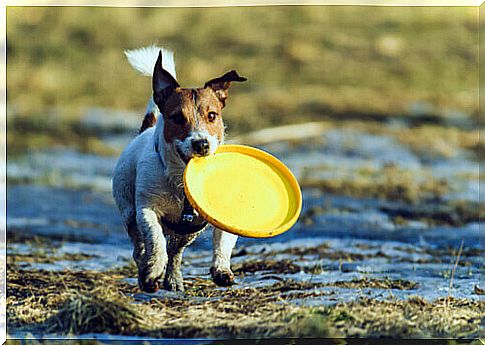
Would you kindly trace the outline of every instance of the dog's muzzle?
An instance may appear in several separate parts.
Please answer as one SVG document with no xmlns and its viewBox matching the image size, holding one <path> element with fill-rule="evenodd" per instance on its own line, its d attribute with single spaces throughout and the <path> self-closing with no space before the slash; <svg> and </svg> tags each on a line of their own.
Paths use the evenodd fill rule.
<svg viewBox="0 0 485 345">
<path fill-rule="evenodd" d="M 210 150 L 210 145 L 208 140 L 206 139 L 198 139 L 192 141 L 192 148 L 195 154 L 201 156 L 206 156 L 209 154 Z"/>
</svg>

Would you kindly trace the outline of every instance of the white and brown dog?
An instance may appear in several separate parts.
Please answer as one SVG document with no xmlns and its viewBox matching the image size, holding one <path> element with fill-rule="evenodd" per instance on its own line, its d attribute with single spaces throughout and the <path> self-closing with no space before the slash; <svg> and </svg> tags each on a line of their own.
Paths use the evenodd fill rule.
<svg viewBox="0 0 485 345">
<path fill-rule="evenodd" d="M 210 80 L 201 88 L 181 88 L 176 80 L 175 67 L 172 52 L 153 46 L 125 52 L 130 64 L 142 74 L 152 76 L 153 95 L 149 101 L 139 135 L 130 143 L 122 153 L 114 169 L 113 182 L 113 196 L 120 211 L 124 225 L 131 238 L 134 248 L 133 256 L 138 268 L 138 277 L 139 287 L 146 292 L 155 292 L 162 282 L 165 289 L 177 291 L 184 291 L 181 267 L 183 250 L 206 228 L 207 222 L 197 214 L 186 200 L 183 189 L 183 173 L 187 163 L 193 156 L 205 156 L 213 154 L 224 141 L 224 127 L 221 113 L 228 95 L 228 89 L 232 81 L 246 81 L 234 71 L 228 72 L 221 77 Z M 213 234 L 213 255 L 211 271 L 213 281 L 219 286 L 226 286 L 234 283 L 234 276 L 230 267 L 231 253 L 238 237 L 215 228 Z"/>
</svg>

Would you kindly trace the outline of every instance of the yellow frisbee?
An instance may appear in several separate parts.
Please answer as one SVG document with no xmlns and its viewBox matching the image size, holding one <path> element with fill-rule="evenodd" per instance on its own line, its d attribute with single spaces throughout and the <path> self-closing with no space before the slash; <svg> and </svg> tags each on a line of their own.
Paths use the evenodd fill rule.
<svg viewBox="0 0 485 345">
<path fill-rule="evenodd" d="M 222 230 L 245 237 L 263 238 L 278 235 L 289 229 L 297 220 L 301 211 L 302 199 L 300 188 L 296 179 L 289 169 L 280 161 L 273 156 L 263 151 L 248 146 L 238 145 L 221 145 L 215 154 L 207 157 L 190 159 L 184 173 L 184 187 L 186 195 L 191 205 L 209 222 Z"/>
</svg>

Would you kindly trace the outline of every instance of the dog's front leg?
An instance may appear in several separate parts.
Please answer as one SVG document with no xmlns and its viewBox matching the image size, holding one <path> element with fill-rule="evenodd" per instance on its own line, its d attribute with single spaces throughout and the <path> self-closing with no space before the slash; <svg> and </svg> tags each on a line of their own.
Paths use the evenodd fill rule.
<svg viewBox="0 0 485 345">
<path fill-rule="evenodd" d="M 211 269 L 211 273 L 214 283 L 220 286 L 228 286 L 234 284 L 234 275 L 231 270 L 230 266 L 230 262 L 232 251 L 236 243 L 238 236 L 220 230 L 214 227 L 213 236 L 213 260 Z"/>
<path fill-rule="evenodd" d="M 172 291 L 179 291 L 183 292 L 184 290 L 183 278 L 181 270 L 182 258 L 183 252 L 186 247 L 195 240 L 199 233 L 187 235 L 179 235 L 173 234 L 169 236 L 168 246 L 167 248 L 169 261 L 168 262 L 165 279 L 164 280 L 164 289 Z"/>
<path fill-rule="evenodd" d="M 158 222 L 158 218 L 155 212 L 149 208 L 141 208 L 137 213 L 137 223 L 143 235 L 145 250 L 144 254 L 138 267 L 138 280 L 140 289 L 146 292 L 156 292 L 159 288 L 159 281 L 164 276 L 167 264 L 167 260 L 166 241 L 161 227 Z"/>
</svg>

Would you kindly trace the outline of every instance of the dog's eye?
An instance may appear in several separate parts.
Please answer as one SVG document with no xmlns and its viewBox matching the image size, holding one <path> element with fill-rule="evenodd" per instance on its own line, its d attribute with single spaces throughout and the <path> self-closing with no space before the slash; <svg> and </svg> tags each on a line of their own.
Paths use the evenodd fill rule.
<svg viewBox="0 0 485 345">
<path fill-rule="evenodd" d="M 174 114 L 173 114 L 169 116 L 169 119 L 176 124 L 181 125 L 185 124 L 186 123 L 186 119 L 183 114 L 184 113 L 179 112 Z"/>
<path fill-rule="evenodd" d="M 212 111 L 208 113 L 208 119 L 211 123 L 212 122 L 216 119 L 217 115 L 217 113 Z"/>
</svg>

